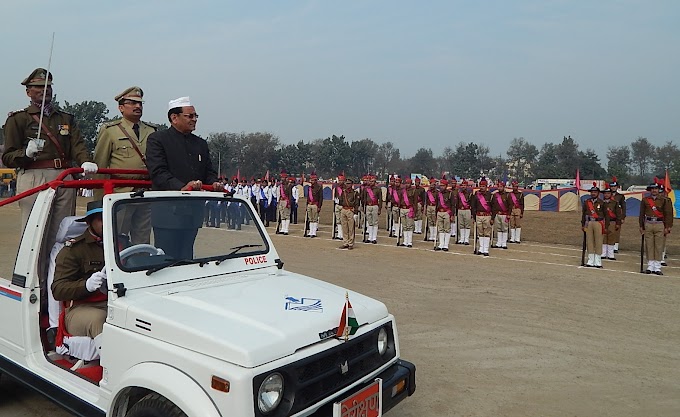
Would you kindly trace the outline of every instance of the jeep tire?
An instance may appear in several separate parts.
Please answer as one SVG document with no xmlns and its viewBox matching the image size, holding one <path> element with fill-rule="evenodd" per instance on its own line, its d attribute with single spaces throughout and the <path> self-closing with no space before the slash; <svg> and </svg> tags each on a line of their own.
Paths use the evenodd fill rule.
<svg viewBox="0 0 680 417">
<path fill-rule="evenodd" d="M 183 411 L 170 401 L 164 397 L 156 393 L 152 393 L 147 395 L 134 405 L 127 414 L 126 417 L 187 417 Z"/>
</svg>

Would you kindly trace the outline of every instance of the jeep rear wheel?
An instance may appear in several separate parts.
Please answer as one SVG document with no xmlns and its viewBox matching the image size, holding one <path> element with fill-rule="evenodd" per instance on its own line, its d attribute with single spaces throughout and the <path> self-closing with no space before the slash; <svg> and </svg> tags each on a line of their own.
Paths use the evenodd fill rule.
<svg viewBox="0 0 680 417">
<path fill-rule="evenodd" d="M 170 401 L 164 397 L 156 393 L 152 393 L 144 397 L 131 408 L 126 417 L 187 417 L 183 411 Z"/>
</svg>

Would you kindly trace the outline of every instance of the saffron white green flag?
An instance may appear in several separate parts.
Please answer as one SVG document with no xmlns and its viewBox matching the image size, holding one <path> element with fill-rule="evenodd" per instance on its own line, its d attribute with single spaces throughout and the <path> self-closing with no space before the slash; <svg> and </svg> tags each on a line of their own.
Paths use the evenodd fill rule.
<svg viewBox="0 0 680 417">
<path fill-rule="evenodd" d="M 348 297 L 348 295 L 346 292 L 346 301 L 344 305 L 340 322 L 336 336 L 338 338 L 342 337 L 346 338 L 350 335 L 354 335 L 358 329 L 359 325 Z"/>
</svg>

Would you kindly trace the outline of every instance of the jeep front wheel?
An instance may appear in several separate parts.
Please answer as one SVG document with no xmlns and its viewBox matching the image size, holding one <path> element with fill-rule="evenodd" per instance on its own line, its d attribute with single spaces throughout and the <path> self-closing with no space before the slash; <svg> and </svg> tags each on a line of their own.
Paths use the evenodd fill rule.
<svg viewBox="0 0 680 417">
<path fill-rule="evenodd" d="M 126 417 L 187 417 L 183 411 L 170 401 L 164 397 L 156 393 L 152 393 L 145 396 L 131 408 Z"/>
</svg>

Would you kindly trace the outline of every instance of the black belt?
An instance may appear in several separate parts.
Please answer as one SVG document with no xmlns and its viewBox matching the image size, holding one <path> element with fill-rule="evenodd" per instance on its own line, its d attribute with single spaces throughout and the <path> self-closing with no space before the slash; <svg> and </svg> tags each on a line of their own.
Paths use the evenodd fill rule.
<svg viewBox="0 0 680 417">
<path fill-rule="evenodd" d="M 663 217 L 657 217 L 645 216 L 645 220 L 647 221 L 654 222 L 656 221 L 661 222 L 663 221 Z"/>
</svg>

